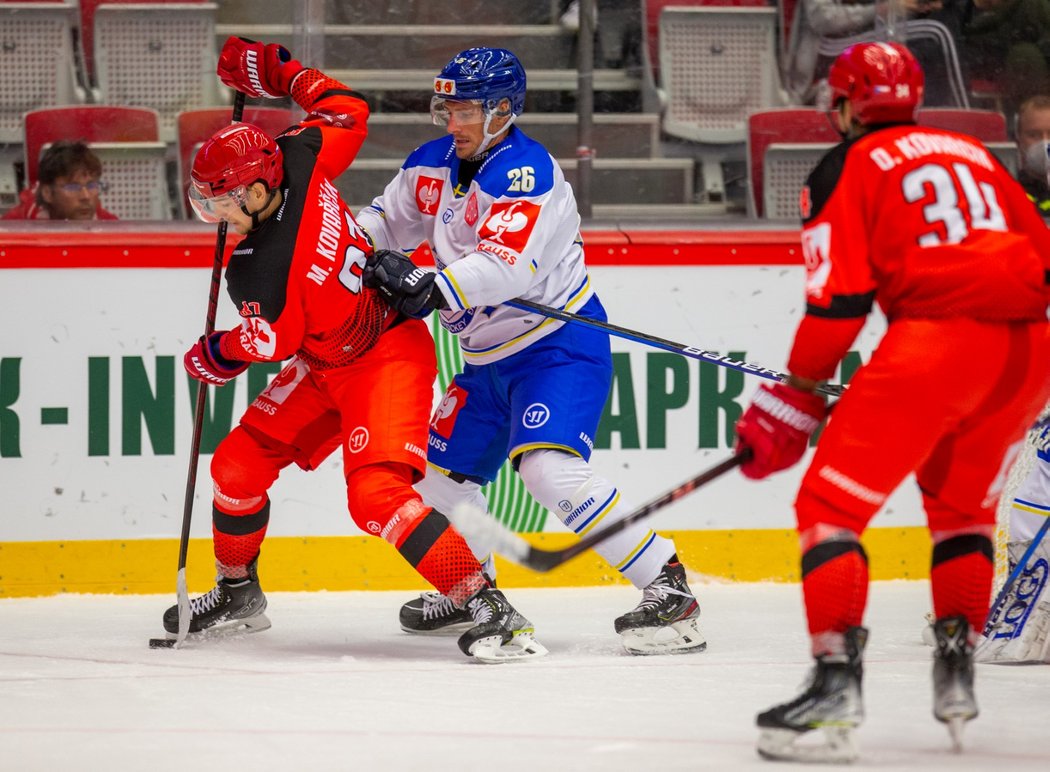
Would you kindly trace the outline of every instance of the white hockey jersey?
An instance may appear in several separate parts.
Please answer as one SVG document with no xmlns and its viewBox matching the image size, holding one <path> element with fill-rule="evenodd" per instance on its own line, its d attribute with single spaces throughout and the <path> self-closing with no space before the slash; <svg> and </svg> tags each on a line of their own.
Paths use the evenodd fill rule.
<svg viewBox="0 0 1050 772">
<path fill-rule="evenodd" d="M 429 244 L 440 272 L 436 284 L 449 304 L 440 314 L 442 326 L 458 336 L 466 363 L 485 364 L 516 353 L 560 327 L 561 322 L 504 305 L 504 301 L 519 297 L 570 312 L 580 309 L 593 294 L 584 262 L 579 216 L 574 195 L 559 166 L 543 146 L 512 125 L 508 137 L 492 148 L 468 186 L 459 182 L 460 164 L 451 135 L 426 143 L 411 154 L 381 195 L 358 214 L 358 221 L 371 235 L 376 249 L 393 249 L 410 255 L 424 240 Z"/>
</svg>

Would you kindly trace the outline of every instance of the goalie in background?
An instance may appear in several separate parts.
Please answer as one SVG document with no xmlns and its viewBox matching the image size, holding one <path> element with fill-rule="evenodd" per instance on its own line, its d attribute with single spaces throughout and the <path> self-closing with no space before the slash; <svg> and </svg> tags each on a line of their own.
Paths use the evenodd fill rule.
<svg viewBox="0 0 1050 772">
<path fill-rule="evenodd" d="M 238 328 L 204 336 L 186 352 L 184 364 L 192 378 L 220 387 L 245 371 L 251 362 L 288 362 L 218 446 L 212 459 L 214 545 L 218 575 L 215 589 L 191 602 L 190 633 L 237 627 L 255 631 L 270 627 L 257 567 L 270 516 L 269 488 L 292 463 L 309 472 L 335 451 L 341 451 L 349 513 L 362 531 L 388 542 L 416 571 L 466 614 L 471 623 L 458 642 L 463 653 L 488 662 L 547 653 L 533 638 L 533 627 L 487 580 L 470 549 L 441 512 L 426 506 L 411 486 L 424 476 L 427 425 L 437 369 L 433 342 L 425 323 L 392 311 L 373 289 L 363 286 L 360 273 L 373 248 L 332 182 L 352 163 L 367 135 L 368 106 L 360 95 L 316 69 L 303 67 L 283 47 L 230 37 L 219 55 L 218 74 L 225 84 L 252 97 L 290 97 L 307 113 L 303 121 L 273 138 L 248 123 L 234 123 L 204 142 L 192 166 L 190 202 L 199 219 L 225 223 L 245 237 L 235 247 L 225 273 L 227 290 L 242 319 Z M 178 606 L 163 614 L 167 633 L 178 633 Z"/>
<path fill-rule="evenodd" d="M 826 154 L 808 178 L 800 197 L 807 305 L 790 353 L 787 383 L 761 387 L 737 426 L 739 445 L 754 454 L 740 469 L 756 479 L 797 464 L 828 411 L 814 387 L 832 376 L 877 302 L 887 318 L 887 330 L 870 359 L 855 375 L 822 434 L 794 502 L 801 547 L 802 583 L 814 668 L 800 695 L 758 715 L 759 752 L 764 758 L 844 762 L 857 757 L 853 733 L 864 717 L 861 686 L 867 629 L 862 627 L 869 585 L 868 560 L 859 538 L 889 496 L 914 471 L 933 544 L 930 582 L 934 606 L 933 711 L 960 748 L 962 726 L 978 713 L 973 687 L 973 650 L 988 613 L 993 571 L 992 536 L 1005 459 L 1050 397 L 1050 343 L 1047 314 L 1050 292 L 1050 233 L 1018 184 L 978 140 L 962 134 L 914 125 L 924 86 L 923 72 L 909 49 L 895 43 L 862 43 L 846 49 L 832 65 L 822 101 L 844 141 Z M 795 742 L 818 728 L 825 743 Z"/>
<path fill-rule="evenodd" d="M 991 613 L 975 653 L 976 662 L 1001 663 L 1050 663 L 1050 593 L 1048 587 L 1050 572 L 1050 539 L 1044 535 L 1003 600 Z M 1014 495 L 1009 511 L 1006 576 L 1011 574 L 1050 516 L 1050 423 L 1038 429 L 1035 438 L 1036 454 L 1031 467 Z"/>
</svg>

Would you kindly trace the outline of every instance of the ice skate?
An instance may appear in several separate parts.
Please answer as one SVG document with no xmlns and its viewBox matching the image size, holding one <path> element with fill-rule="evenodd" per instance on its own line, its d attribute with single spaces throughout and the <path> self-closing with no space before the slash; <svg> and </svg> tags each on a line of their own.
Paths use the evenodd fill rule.
<svg viewBox="0 0 1050 772">
<path fill-rule="evenodd" d="M 934 625 L 936 644 L 933 669 L 934 697 L 933 713 L 936 719 L 947 724 L 955 752 L 960 752 L 962 748 L 961 741 L 963 728 L 966 722 L 978 716 L 978 710 L 974 693 L 973 645 L 969 640 L 970 626 L 963 616 L 954 616 L 937 620 Z"/>
<path fill-rule="evenodd" d="M 248 567 L 247 578 L 233 580 L 219 576 L 215 587 L 206 594 L 190 600 L 191 614 L 189 632 L 210 634 L 237 632 L 259 632 L 272 626 L 269 620 L 264 614 L 267 604 L 258 579 L 256 558 Z M 163 618 L 163 624 L 169 638 L 176 637 L 179 627 L 179 612 L 176 604 L 166 611 Z"/>
<path fill-rule="evenodd" d="M 686 581 L 685 570 L 681 563 L 675 560 L 666 564 L 654 581 L 644 588 L 642 600 L 633 610 L 617 618 L 614 623 L 615 631 L 620 634 L 625 649 L 630 653 L 640 655 L 689 652 L 699 652 L 706 649 L 706 642 L 698 627 L 700 612 L 699 606 Z"/>
<path fill-rule="evenodd" d="M 452 634 L 461 632 L 473 626 L 474 622 L 467 608 L 458 609 L 449 598 L 435 591 L 428 591 L 404 604 L 401 608 L 399 615 L 400 626 L 403 631 L 416 634 Z"/>
<path fill-rule="evenodd" d="M 417 634 L 446 635 L 461 633 L 474 625 L 470 612 L 465 608 L 459 609 L 446 596 L 434 591 L 427 591 L 406 603 L 400 608 L 399 619 L 401 629 L 406 632 Z M 491 585 L 495 588 L 495 581 L 486 571 L 485 575 Z"/>
<path fill-rule="evenodd" d="M 837 763 L 850 762 L 858 758 L 853 734 L 864 718 L 861 687 L 863 650 L 867 640 L 867 629 L 855 626 L 846 633 L 846 654 L 819 656 L 802 693 L 792 701 L 778 705 L 758 715 L 756 722 L 761 731 L 757 746 L 758 753 L 764 758 L 772 760 Z M 817 728 L 822 730 L 823 742 L 797 742 Z"/>
<path fill-rule="evenodd" d="M 465 605 L 475 625 L 460 636 L 458 644 L 463 653 L 485 663 L 495 663 L 539 657 L 548 653 L 547 649 L 533 639 L 534 628 L 531 622 L 513 608 L 500 591 L 492 587 L 486 587 L 473 596 Z"/>
</svg>

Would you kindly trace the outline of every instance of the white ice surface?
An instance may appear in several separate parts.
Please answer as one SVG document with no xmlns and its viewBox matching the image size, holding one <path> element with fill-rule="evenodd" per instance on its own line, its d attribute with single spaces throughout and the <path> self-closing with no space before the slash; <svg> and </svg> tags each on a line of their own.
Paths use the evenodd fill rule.
<svg viewBox="0 0 1050 772">
<path fill-rule="evenodd" d="M 481 665 L 462 656 L 451 637 L 415 637 L 399 631 L 396 613 L 406 593 L 270 593 L 270 631 L 176 650 L 149 650 L 147 640 L 161 635 L 160 616 L 174 596 L 72 596 L 0 600 L 0 770 L 496 770 L 692 770 L 803 769 L 803 765 L 772 765 L 759 759 L 754 750 L 756 712 L 794 696 L 809 666 L 808 649 L 798 585 L 694 584 L 701 597 L 709 649 L 701 654 L 638 658 L 621 653 L 611 620 L 635 603 L 631 587 L 510 590 L 507 595 L 535 624 L 551 655 L 528 663 Z M 926 582 L 873 583 L 866 622 L 871 631 L 864 688 L 868 718 L 858 733 L 861 759 L 853 769 L 932 770 L 1050 770 L 1050 667 L 977 666 L 980 717 L 967 727 L 964 754 L 951 754 L 947 731 L 931 717 L 930 650 L 919 639 L 929 600 Z"/>
</svg>

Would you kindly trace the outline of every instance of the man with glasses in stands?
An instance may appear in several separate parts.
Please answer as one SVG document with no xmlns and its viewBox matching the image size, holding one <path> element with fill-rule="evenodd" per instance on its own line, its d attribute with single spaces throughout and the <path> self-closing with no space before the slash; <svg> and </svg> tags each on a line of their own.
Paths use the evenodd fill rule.
<svg viewBox="0 0 1050 772">
<path fill-rule="evenodd" d="M 18 204 L 3 215 L 3 220 L 117 220 L 117 215 L 103 209 L 98 196 L 106 190 L 106 184 L 102 180 L 102 163 L 85 143 L 63 140 L 48 147 L 41 156 L 39 179 L 32 190 L 23 190 Z"/>
<path fill-rule="evenodd" d="M 85 143 L 77 141 L 60 141 L 53 144 L 45 151 L 40 160 L 38 181 L 34 189 L 22 191 L 20 202 L 4 215 L 2 219 L 49 220 L 117 220 L 117 216 L 101 207 L 100 196 L 106 189 L 105 183 L 101 181 L 102 167 L 100 159 Z"/>
</svg>

